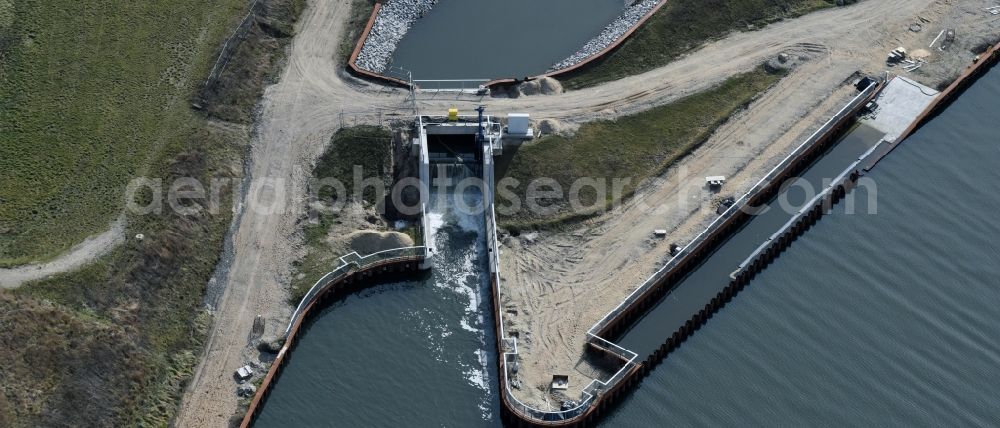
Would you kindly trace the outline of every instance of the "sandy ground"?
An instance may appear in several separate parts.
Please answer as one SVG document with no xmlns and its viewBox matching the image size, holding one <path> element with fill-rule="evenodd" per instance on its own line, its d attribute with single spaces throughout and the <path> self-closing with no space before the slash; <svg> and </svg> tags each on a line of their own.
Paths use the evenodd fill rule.
<svg viewBox="0 0 1000 428">
<path fill-rule="evenodd" d="M 504 238 L 501 256 L 505 306 L 517 308 L 517 316 L 508 315 L 508 331 L 518 331 L 523 339 L 518 342 L 523 364 L 517 374 L 524 385 L 518 395 L 521 400 L 545 409 L 552 374 L 570 374 L 570 397 L 576 397 L 596 370 L 581 358 L 587 330 L 669 259 L 669 243 L 685 244 L 712 221 L 719 197 L 741 195 L 857 93 L 847 80 L 856 70 L 875 74 L 885 69 L 885 52 L 898 45 L 913 46 L 932 40 L 940 30 L 912 33 L 904 29 L 919 16 L 931 21 L 923 26 L 937 29 L 944 25 L 958 27 L 960 34 L 987 27 L 995 35 L 1000 29 L 1000 21 L 975 13 L 983 2 L 911 2 L 894 9 L 893 17 L 854 21 L 853 38 L 875 41 L 866 47 L 848 46 L 821 39 L 793 44 L 790 51 L 807 59 L 791 75 L 718 130 L 709 141 L 654 182 L 643 187 L 634 200 L 600 218 L 584 223 L 570 234 L 535 234 Z M 910 76 L 931 85 L 965 67 L 973 56 L 967 49 L 977 41 L 973 37 L 954 47 L 949 54 L 938 52 L 936 66 Z M 705 185 L 704 176 L 724 175 L 730 178 L 720 194 L 711 193 Z M 653 238 L 655 228 L 671 231 L 666 239 Z M 869 7 L 887 2 L 866 2 Z M 710 52 L 718 47 L 714 45 L 704 49 Z"/>
<path fill-rule="evenodd" d="M 103 256 L 125 241 L 125 217 L 121 214 L 110 226 L 108 230 L 99 234 L 89 237 L 55 259 L 45 263 L 23 265 L 8 269 L 0 268 L 0 288 L 7 289 L 17 288 L 24 283 L 45 278 L 55 274 L 75 270 Z"/>
<path fill-rule="evenodd" d="M 265 336 L 275 334 L 286 323 L 291 310 L 285 302 L 290 265 L 302 252 L 296 229 L 305 212 L 305 184 L 311 168 L 332 134 L 342 123 L 369 122 L 392 117 L 407 118 L 413 115 L 405 91 L 385 89 L 337 73 L 344 68 L 334 60 L 349 9 L 347 0 L 312 0 L 301 21 L 288 64 L 279 83 L 267 89 L 251 155 L 251 186 L 233 238 L 234 257 L 203 358 L 188 388 L 176 425 L 196 427 L 222 427 L 237 408 L 236 386 L 231 376 L 234 369 L 257 358 L 246 338 L 258 313 L 267 319 Z M 710 87 L 735 74 L 749 70 L 782 51 L 812 58 L 757 104 L 761 106 L 728 125 L 700 152 L 682 163 L 695 178 L 707 171 L 732 174 L 757 152 L 778 155 L 796 138 L 773 138 L 806 126 L 797 123 L 827 95 L 845 96 L 835 88 L 855 69 L 876 70 L 888 50 L 901 42 L 888 35 L 903 30 L 919 13 L 936 20 L 941 10 L 924 10 L 932 0 L 868 0 L 856 6 L 825 11 L 749 33 L 737 33 L 660 69 L 597 87 L 563 94 L 512 99 L 417 99 L 421 113 L 443 113 L 452 105 L 469 111 L 482 102 L 492 115 L 525 110 L 537 118 L 553 118 L 575 123 L 637 112 Z M 626 268 L 641 280 L 661 261 L 643 233 L 670 225 L 667 221 L 638 214 L 627 214 L 615 222 L 588 223 L 587 246 L 577 252 L 579 258 L 594 257 L 615 260 L 600 267 L 565 258 L 565 238 L 544 237 L 522 250 L 513 242 L 503 256 L 509 272 L 505 286 L 512 289 L 511 298 L 544 299 L 549 306 L 537 305 L 544 329 L 533 328 L 537 345 L 532 350 L 535 359 L 570 364 L 560 371 L 572 371 L 572 363 L 578 360 L 583 331 L 638 282 L 634 278 L 606 266 Z M 659 218 L 673 219 L 677 233 L 669 239 L 679 241 L 702 222 L 697 216 L 690 219 L 687 211 L 665 213 Z M 527 361 L 529 372 L 544 378 L 549 372 L 549 363 Z M 670 199 L 672 185 L 648 186 L 650 195 Z M 982 1 L 942 1 L 940 8 L 959 2 L 971 9 L 982 7 Z M 253 209 L 271 202 L 284 203 L 281 210 Z M 548 310 L 557 305 L 568 309 L 561 318 Z M 544 288 L 537 284 L 543 277 L 552 283 Z M 535 270 L 518 277 L 519 268 Z M 549 290 L 545 297 L 532 290 Z M 631 231 L 618 237 L 615 230 Z M 562 271 L 564 278 L 548 273 Z"/>
<path fill-rule="evenodd" d="M 233 237 L 234 257 L 201 361 L 190 383 L 174 424 L 189 427 L 224 427 L 237 408 L 236 385 L 232 377 L 233 370 L 256 359 L 258 355 L 246 340 L 257 314 L 266 318 L 265 338 L 283 330 L 292 310 L 286 302 L 291 263 L 301 255 L 300 239 L 296 237 L 297 222 L 305 216 L 306 181 L 313 165 L 337 126 L 330 111 L 337 101 L 323 96 L 327 82 L 316 78 L 316 69 L 325 69 L 328 77 L 337 68 L 334 59 L 349 7 L 346 1 L 314 1 L 302 21 L 302 33 L 293 43 L 289 63 L 279 82 L 266 90 L 262 104 L 262 113 L 250 154 L 250 184 L 246 201 L 239 214 L 239 227 Z M 341 80 L 330 77 L 335 83 Z"/>
</svg>

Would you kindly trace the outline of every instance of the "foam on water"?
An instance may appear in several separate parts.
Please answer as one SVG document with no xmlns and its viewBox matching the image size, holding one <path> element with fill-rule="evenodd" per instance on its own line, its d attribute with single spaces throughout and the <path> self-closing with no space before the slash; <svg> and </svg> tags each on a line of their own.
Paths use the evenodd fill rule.
<svg viewBox="0 0 1000 428">
<path fill-rule="evenodd" d="M 462 315 L 453 322 L 439 315 L 436 308 L 427 308 L 411 311 L 410 322 L 414 322 L 427 337 L 427 350 L 432 352 L 435 360 L 453 367 L 460 372 L 468 384 L 482 392 L 476 406 L 481 412 L 484 421 L 494 420 L 492 409 L 495 399 L 491 388 L 487 345 L 491 342 L 487 336 L 487 321 L 483 314 L 488 312 L 489 284 L 484 273 L 489 271 L 486 266 L 485 223 L 481 209 L 483 195 L 479 188 L 467 188 L 462 195 L 431 191 L 427 215 L 429 224 L 428 237 L 438 250 L 433 256 L 433 270 L 430 285 L 441 291 L 457 297 L 462 304 Z M 458 330 L 472 335 L 477 346 L 469 349 L 446 349 L 447 344 Z M 479 208 L 471 210 L 458 209 L 460 203 L 466 207 Z M 463 354 L 473 358 L 464 358 Z"/>
<path fill-rule="evenodd" d="M 345 303 L 329 307 L 316 316 L 299 343 L 266 405 L 257 426 L 283 426 L 290 422 L 314 427 L 335 419 L 347 426 L 493 426 L 498 424 L 495 376 L 491 376 L 493 352 L 490 348 L 492 341 L 485 222 L 482 212 L 457 210 L 456 195 L 433 192 L 428 205 L 428 238 L 435 246 L 432 269 L 423 280 L 379 286 L 348 298 Z M 465 205 L 481 205 L 483 197 L 479 188 L 469 188 L 460 196 Z M 386 417 L 386 405 L 398 407 Z"/>
</svg>

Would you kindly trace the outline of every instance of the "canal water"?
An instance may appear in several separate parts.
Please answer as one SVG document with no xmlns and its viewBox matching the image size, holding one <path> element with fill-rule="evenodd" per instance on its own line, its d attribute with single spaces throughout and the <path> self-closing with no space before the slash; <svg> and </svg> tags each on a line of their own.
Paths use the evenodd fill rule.
<svg viewBox="0 0 1000 428">
<path fill-rule="evenodd" d="M 573 54 L 592 38 L 597 35 L 623 11 L 626 2 L 619 0 L 440 0 L 429 13 L 417 21 L 398 45 L 393 57 L 392 66 L 411 70 L 414 79 L 474 79 L 519 78 L 541 74 L 554 64 Z"/>
<path fill-rule="evenodd" d="M 814 197 L 821 192 L 852 163 L 882 140 L 884 134 L 867 125 L 859 124 L 831 147 L 817 160 L 792 181 L 786 181 L 786 188 L 778 193 L 761 212 L 753 217 L 723 242 L 718 249 L 690 273 L 681 282 L 615 342 L 643 357 L 650 355 L 675 331 L 679 330 L 687 321 L 730 283 L 730 274 L 762 244 L 785 224 Z"/>
<path fill-rule="evenodd" d="M 1000 298 L 1000 224 L 995 213 L 1000 212 L 1000 143 L 996 112 L 1000 110 L 1000 68 L 995 68 L 946 110 L 888 156 L 868 175 L 877 185 L 859 187 L 847 196 L 855 201 L 854 214 L 847 214 L 844 201 L 799 239 L 718 314 L 653 371 L 600 425 L 611 427 L 660 426 L 866 426 L 899 425 L 916 426 L 1000 426 Z M 256 427 L 323 426 L 494 427 L 500 424 L 497 385 L 482 217 L 453 212 L 454 203 L 432 198 L 433 237 L 438 247 L 434 269 L 425 279 L 382 285 L 335 303 L 313 317 L 257 421 Z M 481 201 L 482 196 L 470 189 L 466 201 Z M 868 205 L 872 191 L 877 192 L 876 206 Z"/>
<path fill-rule="evenodd" d="M 603 425 L 611 427 L 656 426 L 667 423 L 678 426 L 998 426 L 1000 420 L 1000 303 L 1000 197 L 1000 124 L 995 120 L 1000 107 L 1000 68 L 994 68 L 942 113 L 891 153 L 869 175 L 877 185 L 876 215 L 866 215 L 870 189 L 860 186 L 853 194 L 857 214 L 847 215 L 843 202 L 808 231 L 711 320 L 652 372 Z"/>
<path fill-rule="evenodd" d="M 434 267 L 424 278 L 378 286 L 352 295 L 315 313 L 298 339 L 298 343 L 254 426 L 258 428 L 300 426 L 383 427 L 499 426 L 499 404 L 497 396 L 496 361 L 489 283 L 489 270 L 482 215 L 467 215 L 456 209 L 457 196 L 432 193 L 428 215 L 437 252 L 433 257 Z M 482 195 L 477 188 L 469 188 L 463 196 L 466 207 L 482 204 Z"/>
</svg>

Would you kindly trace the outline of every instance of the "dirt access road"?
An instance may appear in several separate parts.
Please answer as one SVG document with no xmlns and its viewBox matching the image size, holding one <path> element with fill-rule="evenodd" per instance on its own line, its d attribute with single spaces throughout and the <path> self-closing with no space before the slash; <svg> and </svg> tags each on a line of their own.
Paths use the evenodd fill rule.
<svg viewBox="0 0 1000 428">
<path fill-rule="evenodd" d="M 387 90 L 337 73 L 344 68 L 334 60 L 349 10 L 348 0 L 313 0 L 307 8 L 292 46 L 288 64 L 279 83 L 266 90 L 250 156 L 250 185 L 247 200 L 237 217 L 238 227 L 233 237 L 234 255 L 203 357 L 188 389 L 176 425 L 195 427 L 222 427 L 236 410 L 237 400 L 232 373 L 238 366 L 257 360 L 257 352 L 248 347 L 248 337 L 255 316 L 262 313 L 268 321 L 265 336 L 282 331 L 291 311 L 285 301 L 291 262 L 302 254 L 296 225 L 305 213 L 305 183 L 315 161 L 341 122 L 341 111 L 356 112 L 349 120 L 374 121 L 380 108 L 386 114 L 410 115 L 405 91 Z M 852 64 L 871 65 L 871 58 L 885 58 L 886 28 L 922 12 L 931 0 L 868 0 L 852 7 L 832 9 L 748 33 L 737 33 L 662 68 L 594 88 L 549 96 L 461 101 L 447 100 L 419 100 L 421 112 L 444 112 L 453 105 L 468 110 L 475 104 L 485 103 L 490 113 L 499 115 L 513 111 L 528 111 L 536 118 L 552 118 L 574 123 L 628 114 L 668 102 L 712 86 L 737 73 L 748 71 L 782 51 L 811 57 L 814 64 L 848 61 Z M 797 89 L 790 87 L 771 102 L 774 115 L 788 107 L 792 118 L 804 115 L 802 103 L 785 103 L 786 98 L 797 99 L 799 90 L 822 94 L 829 84 L 807 75 L 823 69 L 803 67 L 789 78 L 804 85 Z M 767 121 L 745 122 L 744 129 L 729 130 L 735 136 L 748 129 L 772 125 Z M 723 152 L 729 147 L 723 142 L 714 149 Z M 872 46 L 872 40 L 882 40 L 883 45 Z M 625 243 L 620 251 L 631 251 Z M 852 67 L 834 68 L 846 71 Z"/>
</svg>

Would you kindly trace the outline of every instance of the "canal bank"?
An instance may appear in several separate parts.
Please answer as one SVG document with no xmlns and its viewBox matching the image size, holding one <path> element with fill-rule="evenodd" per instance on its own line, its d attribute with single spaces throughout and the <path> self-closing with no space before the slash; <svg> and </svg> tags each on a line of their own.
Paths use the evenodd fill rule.
<svg viewBox="0 0 1000 428">
<path fill-rule="evenodd" d="M 422 246 L 381 252 L 361 257 L 355 253 L 339 258 L 339 266 L 312 286 L 294 313 L 283 345 L 243 419 L 242 426 L 272 426 L 293 420 L 302 425 L 320 425 L 329 420 L 350 421 L 352 425 L 374 426 L 429 425 L 435 420 L 414 417 L 429 408 L 439 408 L 446 396 L 453 407 L 450 419 L 472 425 L 497 420 L 496 379 L 488 369 L 496 358 L 489 345 L 493 343 L 489 305 L 489 253 L 486 243 L 484 206 L 491 197 L 489 186 L 466 186 L 466 179 L 483 175 L 494 145 L 499 146 L 500 130 L 488 115 L 450 120 L 425 116 L 417 117 L 414 140 L 403 149 L 412 156 L 414 169 L 402 181 L 419 175 L 419 200 Z M 421 277 L 392 282 L 393 263 L 404 263 L 407 270 L 434 268 Z M 352 410 L 366 406 L 391 410 L 391 414 L 375 411 L 356 413 Z M 291 358 L 291 350 L 302 343 L 304 357 Z M 326 407 L 329 401 L 352 403 L 348 406 Z M 376 290 L 358 301 L 358 290 Z M 345 301 L 352 304 L 327 306 L 328 300 Z M 372 311 L 366 318 L 351 314 L 358 310 Z M 361 343 L 360 336 L 375 340 Z M 349 322 L 339 324 L 342 315 Z M 299 342 L 299 336 L 310 338 Z"/>
<path fill-rule="evenodd" d="M 827 177 L 832 178 L 867 149 L 875 145 L 882 134 L 858 144 L 837 144 L 840 135 L 853 124 L 857 114 L 878 91 L 881 85 L 874 82 L 859 85 L 864 90 L 765 177 L 745 196 L 736 201 L 709 229 L 684 249 L 669 263 L 587 333 L 586 359 L 609 362 L 607 373 L 588 384 L 574 387 L 583 389 L 578 400 L 576 389 L 561 394 L 570 398 L 559 398 L 553 393 L 554 404 L 546 406 L 521 402 L 516 396 L 518 358 L 517 345 L 519 338 L 515 334 L 505 335 L 502 324 L 505 311 L 500 303 L 494 312 L 501 323 L 498 334 L 503 340 L 499 346 L 505 357 L 501 359 L 500 376 L 506 380 L 501 396 L 509 417 L 504 420 L 516 422 L 514 426 L 545 426 L 553 424 L 571 426 L 588 426 L 594 423 L 666 354 L 663 343 L 670 334 L 661 329 L 640 353 L 614 342 L 617 335 L 645 315 L 652 305 L 674 289 L 684 274 L 713 253 L 722 242 L 753 216 L 743 206 L 758 206 L 784 192 L 783 183 L 811 166 L 818 159 L 829 159 L 823 165 L 834 172 Z M 727 279 L 713 285 L 697 288 L 713 296 L 728 285 Z M 703 314 L 710 301 L 706 299 L 688 299 L 684 302 L 694 305 Z M 694 330 L 683 326 L 685 330 L 669 340 L 678 343 Z M 679 315 L 691 325 L 690 313 Z M 780 223 L 766 232 L 771 233 L 779 227 Z M 753 251 L 751 246 L 741 257 Z M 733 270 L 728 268 L 723 276 Z M 755 247 L 760 241 L 751 243 Z"/>
<path fill-rule="evenodd" d="M 860 175 L 869 170 L 890 151 L 896 147 L 931 117 L 944 109 L 959 95 L 992 67 L 1000 57 L 1000 43 L 985 52 L 942 94 L 927 93 L 927 88 L 917 88 L 919 92 L 932 96 L 918 105 L 926 106 L 921 114 L 891 121 L 896 126 L 887 126 L 876 118 L 871 123 L 882 126 L 889 138 L 880 135 L 878 130 L 863 125 L 851 133 L 799 177 L 805 180 L 806 185 L 794 184 L 807 189 L 828 188 L 828 195 L 817 195 L 804 206 L 805 211 L 791 213 L 795 218 L 789 218 L 787 211 L 782 215 L 773 210 L 755 216 L 744 226 L 732 235 L 692 272 L 687 274 L 667 298 L 656 305 L 639 321 L 619 336 L 619 344 L 642 355 L 655 340 L 656 335 L 675 326 L 674 334 L 659 348 L 653 349 L 647 364 L 655 364 L 678 346 L 770 263 L 834 204 L 845 196 Z M 728 281 L 720 276 L 750 248 L 746 245 L 774 230 L 784 220 L 785 224 L 739 264 L 737 270 L 729 274 Z M 845 170 L 834 178 L 832 174 L 854 153 L 864 149 L 863 153 Z M 701 284 L 713 282 L 730 284 L 720 293 Z M 915 82 L 898 77 L 893 83 L 903 82 L 899 86 L 916 86 Z M 695 310 L 695 316 L 685 319 L 684 311 L 678 305 Z M 615 332 L 615 320 L 603 330 L 606 334 Z M 710 301 L 699 309 L 697 303 L 698 299 Z M 689 280 L 698 285 L 685 287 Z M 912 123 L 903 129 L 899 123 Z"/>
<path fill-rule="evenodd" d="M 752 225 L 763 216 L 756 216 L 744 224 L 724 217 L 731 214 L 732 206 L 708 231 L 708 238 L 698 237 L 663 269 L 589 331 L 592 344 L 601 338 L 615 338 L 628 350 L 639 348 L 639 355 L 648 355 L 638 373 L 645 375 L 668 355 L 676 350 L 769 264 L 806 230 L 810 229 L 836 202 L 845 197 L 869 165 L 885 154 L 884 148 L 893 146 L 894 130 L 882 134 L 874 133 L 862 139 L 870 140 L 865 151 L 845 170 L 824 187 L 824 192 L 810 200 L 801 211 L 789 213 L 791 218 L 762 244 L 726 278 L 718 278 L 715 286 L 693 285 L 682 287 L 702 272 L 706 275 L 718 275 L 735 256 L 719 250 L 730 247 L 728 239 L 742 232 L 745 224 Z M 878 106 L 866 103 L 872 98 L 872 93 L 860 102 L 856 100 L 829 123 L 818 133 L 828 140 L 837 136 L 840 129 L 862 111 L 862 102 L 867 113 Z M 981 74 L 993 64 L 996 58 L 996 47 L 983 56 L 951 86 L 957 88 L 971 85 L 972 77 Z M 765 191 L 751 191 L 747 199 L 769 198 L 775 195 L 768 178 L 759 184 L 765 184 Z M 931 101 L 926 111 L 939 111 L 951 98 L 949 89 L 943 98 Z M 567 415 L 575 426 L 585 426 L 594 422 L 587 414 Z M 694 315 L 686 318 L 687 314 L 669 307 L 686 305 L 695 310 Z M 708 299 L 701 307 L 697 299 L 683 298 L 682 293 L 695 294 Z M 701 270 L 706 263 L 711 264 L 714 259 L 722 260 L 712 269 Z M 915 125 L 900 133 L 896 143 L 900 142 Z M 824 163 L 822 158 L 806 170 L 806 175 L 814 168 Z M 657 335 L 669 336 L 655 348 Z M 536 420 L 527 424 L 542 426 L 550 423 Z M 896 83 L 913 84 L 903 79 L 895 79 Z M 606 352 L 606 348 L 592 346 L 599 352 Z M 913 117 L 907 121 L 920 122 L 920 117 Z M 887 130 L 884 122 L 872 121 Z M 627 384 L 635 383 L 628 379 L 620 379 Z M 785 172 L 796 170 L 789 165 Z M 741 212 L 740 217 L 746 218 L 747 213 Z"/>
<path fill-rule="evenodd" d="M 431 193 L 427 214 L 430 226 L 429 238 L 436 249 L 431 258 L 434 267 L 422 276 L 388 282 L 372 283 L 372 287 L 332 300 L 317 309 L 315 315 L 305 321 L 299 340 L 253 425 L 257 427 L 288 426 L 324 426 L 335 420 L 347 426 L 433 426 L 446 419 L 462 426 L 499 426 L 499 412 L 495 392 L 498 387 L 493 371 L 495 355 L 489 344 L 493 343 L 489 305 L 488 261 L 482 216 L 464 214 L 454 208 L 459 202 L 472 207 L 482 202 L 482 194 L 472 188 L 462 195 Z M 441 413 L 427 412 L 437 408 Z"/>
</svg>

